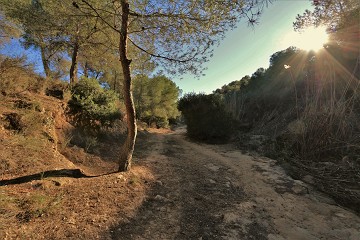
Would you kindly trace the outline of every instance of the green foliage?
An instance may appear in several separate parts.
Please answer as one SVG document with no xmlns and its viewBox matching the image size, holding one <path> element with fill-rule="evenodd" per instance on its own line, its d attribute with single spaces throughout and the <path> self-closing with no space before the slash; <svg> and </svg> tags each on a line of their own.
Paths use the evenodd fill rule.
<svg viewBox="0 0 360 240">
<path fill-rule="evenodd" d="M 82 78 L 79 82 L 72 87 L 72 97 L 68 103 L 69 109 L 68 113 L 72 116 L 75 125 L 84 129 L 89 130 L 97 131 L 103 126 L 107 127 L 112 125 L 114 121 L 120 118 L 122 114 L 118 109 L 118 97 L 113 91 L 105 89 L 101 87 L 96 79 Z"/>
<path fill-rule="evenodd" d="M 190 137 L 198 140 L 202 140 L 207 142 L 211 142 L 222 141 L 226 140 L 231 136 L 232 128 L 232 118 L 230 114 L 225 111 L 225 107 L 221 96 L 212 94 L 208 95 L 204 94 L 198 94 L 190 93 L 181 98 L 178 105 L 178 108 L 182 113 L 185 119 L 187 126 L 187 132 Z"/>
<path fill-rule="evenodd" d="M 150 126 L 153 122 L 159 127 L 167 127 L 168 123 L 168 119 L 175 118 L 179 116 L 180 114 L 177 109 L 177 101 L 180 93 L 180 89 L 176 85 L 176 84 L 166 77 L 161 75 L 150 78 L 143 75 L 139 75 L 134 79 L 133 92 L 135 105 L 137 113 L 137 118 L 148 123 Z"/>
<path fill-rule="evenodd" d="M 318 0 L 313 2 L 314 9 L 312 11 L 306 10 L 301 16 L 299 13 L 293 25 L 296 30 L 298 30 L 310 26 L 328 25 L 330 27 L 339 27 L 340 23 L 347 18 L 352 15 L 353 11 L 356 10 L 358 11 L 360 5 L 359 1 L 355 0 L 336 0 L 332 1 L 324 0 Z"/>
<path fill-rule="evenodd" d="M 204 64 L 212 55 L 214 48 L 222 39 L 227 31 L 233 29 L 242 18 L 247 19 L 251 25 L 256 24 L 261 13 L 266 3 L 270 2 L 269 0 L 245 1 L 235 1 L 229 0 L 220 2 L 214 1 L 204 1 L 200 4 L 195 0 L 178 1 L 158 0 L 152 1 L 130 1 L 130 16 L 128 29 L 131 36 L 131 42 L 134 44 L 129 44 L 129 48 L 133 45 L 143 49 L 146 55 L 151 56 L 151 60 L 164 66 L 164 70 L 171 74 L 188 72 L 196 74 L 200 74 L 204 68 Z M 114 34 L 120 33 L 120 24 L 112 24 L 113 21 L 119 21 L 118 17 L 122 15 L 121 8 L 116 4 L 111 1 L 97 1 L 77 1 L 78 8 L 73 8 L 79 11 L 77 15 L 83 16 L 85 12 L 94 20 L 98 15 L 100 22 L 106 21 L 108 27 L 110 27 Z M 134 61 L 138 69 L 142 69 L 143 64 L 139 64 Z M 137 57 L 129 57 L 129 59 L 140 59 Z"/>
<path fill-rule="evenodd" d="M 214 93 L 221 94 L 225 94 L 231 92 L 240 91 L 238 90 L 245 88 L 243 87 L 247 86 L 250 80 L 250 76 L 246 75 L 246 76 L 241 79 L 242 80 L 238 80 L 228 83 L 230 84 L 223 85 L 220 89 L 216 89 L 214 92 Z"/>
</svg>

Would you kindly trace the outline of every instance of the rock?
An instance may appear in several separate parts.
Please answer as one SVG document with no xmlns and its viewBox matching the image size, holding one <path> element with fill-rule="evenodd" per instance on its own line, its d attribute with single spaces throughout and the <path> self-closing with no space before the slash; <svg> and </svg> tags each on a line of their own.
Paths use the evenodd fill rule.
<svg viewBox="0 0 360 240">
<path fill-rule="evenodd" d="M 317 202 L 325 203 L 331 205 L 337 205 L 335 201 L 336 200 L 334 200 L 328 196 L 322 193 L 318 192 L 315 193 L 317 194 L 313 193 L 309 195 L 308 195 L 310 199 L 311 199 Z"/>
<path fill-rule="evenodd" d="M 210 165 L 209 163 L 206 167 L 211 170 L 215 172 L 216 172 L 221 168 L 217 166 L 210 163 Z"/>
<path fill-rule="evenodd" d="M 76 223 L 76 221 L 74 217 L 70 217 L 68 220 L 68 224 L 70 224 L 75 225 Z"/>
<path fill-rule="evenodd" d="M 234 223 L 238 221 L 239 221 L 240 217 L 239 215 L 233 212 L 227 212 L 229 213 L 225 213 L 223 216 L 223 221 L 225 224 Z"/>
<path fill-rule="evenodd" d="M 303 195 L 308 193 L 308 189 L 306 187 L 299 185 L 295 184 L 297 185 L 295 185 L 291 188 L 292 192 L 298 195 Z"/>
<path fill-rule="evenodd" d="M 342 218 L 346 218 L 346 216 L 342 213 L 335 213 L 336 216 Z"/>
<path fill-rule="evenodd" d="M 212 179 L 209 179 L 209 181 L 211 184 L 215 184 L 217 182 Z"/>
<path fill-rule="evenodd" d="M 165 202 L 166 202 L 170 201 L 166 198 L 160 195 L 156 195 L 154 198 L 154 200 Z"/>
<path fill-rule="evenodd" d="M 305 175 L 302 179 L 302 181 L 309 184 L 314 185 L 315 183 L 314 177 L 313 177 L 310 175 Z"/>
<path fill-rule="evenodd" d="M 303 195 L 309 193 L 309 191 L 307 185 L 303 182 L 299 180 L 294 180 L 293 185 L 291 189 L 293 193 L 300 195 Z"/>
<path fill-rule="evenodd" d="M 270 234 L 267 236 L 268 240 L 285 240 L 285 238 L 284 238 L 280 235 L 274 234 Z"/>
<path fill-rule="evenodd" d="M 118 179 L 122 181 L 126 181 L 126 177 L 124 175 L 120 174 L 117 176 L 117 180 Z"/>
</svg>

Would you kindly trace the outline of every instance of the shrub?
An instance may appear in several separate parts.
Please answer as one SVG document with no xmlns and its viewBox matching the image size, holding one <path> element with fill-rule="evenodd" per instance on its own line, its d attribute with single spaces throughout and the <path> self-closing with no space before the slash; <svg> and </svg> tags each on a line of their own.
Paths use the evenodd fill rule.
<svg viewBox="0 0 360 240">
<path fill-rule="evenodd" d="M 11 58 L 0 55 L 0 92 L 4 95 L 11 94 L 15 94 L 26 90 L 37 91 L 40 86 L 43 79 L 36 75 L 30 65 L 26 63 L 26 58 L 24 57 Z"/>
<path fill-rule="evenodd" d="M 72 96 L 68 103 L 69 109 L 68 113 L 72 116 L 73 121 L 74 125 L 83 129 L 97 132 L 101 127 L 111 127 L 115 120 L 119 119 L 122 115 L 119 110 L 118 103 L 118 97 L 115 92 L 105 89 L 101 87 L 96 79 L 82 78 L 78 83 L 73 86 L 71 90 Z"/>
<path fill-rule="evenodd" d="M 158 116 L 145 116 L 140 119 L 140 120 L 147 123 L 148 127 L 165 128 L 169 127 L 169 120 L 167 118 Z"/>
<path fill-rule="evenodd" d="M 182 113 L 185 119 L 185 123 L 187 124 L 187 132 L 190 137 L 199 140 L 210 142 L 227 140 L 231 136 L 232 128 L 232 119 L 231 115 L 227 112 L 225 110 L 223 101 L 219 95 L 214 95 L 196 94 L 192 93 L 186 95 L 179 100 L 178 108 Z"/>
</svg>

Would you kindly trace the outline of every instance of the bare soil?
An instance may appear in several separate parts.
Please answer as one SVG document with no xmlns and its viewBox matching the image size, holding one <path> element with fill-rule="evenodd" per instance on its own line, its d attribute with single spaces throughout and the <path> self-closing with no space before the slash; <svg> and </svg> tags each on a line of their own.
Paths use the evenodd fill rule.
<svg viewBox="0 0 360 240">
<path fill-rule="evenodd" d="M 0 239 L 261 239 L 360 239 L 360 217 L 351 211 L 338 206 L 331 198 L 314 190 L 312 186 L 301 181 L 290 178 L 274 160 L 246 155 L 232 145 L 210 145 L 191 142 L 186 138 L 184 126 L 175 131 L 152 129 L 139 132 L 134 159 L 134 167 L 130 172 L 107 174 L 116 169 L 116 160 L 119 143 L 114 141 L 107 146 L 106 158 L 102 156 L 102 151 L 90 154 L 75 146 L 70 146 L 63 149 L 66 157 L 60 153 L 60 147 L 51 141 L 39 146 L 34 144 L 36 138 L 29 136 L 24 137 L 2 127 L 0 133 L 0 144 L 1 181 L 48 170 L 67 168 L 72 169 L 81 168 L 86 175 L 106 174 L 97 177 L 89 178 L 46 178 L 14 185 L 0 186 Z M 60 118 L 54 118 L 57 122 L 51 131 L 57 131 L 57 142 L 66 141 L 58 134 L 65 129 L 66 122 Z M 49 102 L 45 107 L 45 115 L 54 103 L 46 98 Z M 18 110 L 2 106 L 3 113 Z"/>
<path fill-rule="evenodd" d="M 330 198 L 316 191 L 310 186 L 300 181 L 291 178 L 271 159 L 243 155 L 240 151 L 229 145 L 210 145 L 194 143 L 186 139 L 184 129 L 179 129 L 173 133 L 161 134 L 150 134 L 146 144 L 151 146 L 141 160 L 154 174 L 155 182 L 141 206 L 133 218 L 112 228 L 112 239 L 355 239 L 360 239 L 360 218 L 352 212 L 340 207 Z"/>
</svg>

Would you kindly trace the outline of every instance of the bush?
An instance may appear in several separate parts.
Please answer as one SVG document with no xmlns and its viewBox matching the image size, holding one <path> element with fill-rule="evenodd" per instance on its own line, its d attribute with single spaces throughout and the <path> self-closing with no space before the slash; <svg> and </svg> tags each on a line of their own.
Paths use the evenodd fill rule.
<svg viewBox="0 0 360 240">
<path fill-rule="evenodd" d="M 15 94 L 24 91 L 28 90 L 33 91 L 39 91 L 44 80 L 34 73 L 33 69 L 30 65 L 26 63 L 26 58 L 24 57 L 11 58 L 0 55 L 0 93 L 4 95 L 11 94 Z"/>
<path fill-rule="evenodd" d="M 225 110 L 223 101 L 219 95 L 213 95 L 197 94 L 191 93 L 193 94 L 188 94 L 181 98 L 178 105 L 178 108 L 182 113 L 185 119 L 185 123 L 187 124 L 187 132 L 190 137 L 195 139 L 204 141 L 209 142 L 216 142 L 221 141 L 228 140 L 231 135 L 232 131 L 232 119 L 231 115 L 227 112 Z"/>
<path fill-rule="evenodd" d="M 169 121 L 168 119 L 164 117 L 154 116 L 145 116 L 140 119 L 140 120 L 146 123 L 147 123 L 148 127 L 165 128 L 169 127 Z"/>
<path fill-rule="evenodd" d="M 72 96 L 68 103 L 69 109 L 68 114 L 72 115 L 72 118 L 74 125 L 83 129 L 97 132 L 102 127 L 111 127 L 114 122 L 122 116 L 118 106 L 118 97 L 115 92 L 105 89 L 101 87 L 96 79 L 82 78 L 79 82 L 73 86 L 71 90 Z"/>
<path fill-rule="evenodd" d="M 134 78 L 133 93 L 135 106 L 137 115 L 137 119 L 146 122 L 149 126 L 161 128 L 165 128 L 169 126 L 169 119 L 178 117 L 180 113 L 177 109 L 177 102 L 181 91 L 176 85 L 176 84 L 166 77 L 161 75 L 153 76 L 155 77 L 150 78 L 144 75 L 139 75 Z"/>
</svg>

